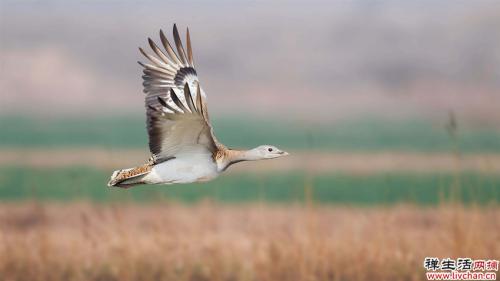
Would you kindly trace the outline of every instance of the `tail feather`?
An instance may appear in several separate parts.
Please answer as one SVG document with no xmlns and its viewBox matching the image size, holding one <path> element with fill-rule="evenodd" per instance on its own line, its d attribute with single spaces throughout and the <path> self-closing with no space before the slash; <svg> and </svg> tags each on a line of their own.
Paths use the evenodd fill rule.
<svg viewBox="0 0 500 281">
<path fill-rule="evenodd" d="M 126 169 L 118 170 L 114 171 L 107 186 L 115 186 L 125 188 L 131 187 L 135 185 L 143 184 L 147 183 L 143 179 L 151 170 L 151 164 L 145 164 L 145 165 L 138 167 Z"/>
</svg>

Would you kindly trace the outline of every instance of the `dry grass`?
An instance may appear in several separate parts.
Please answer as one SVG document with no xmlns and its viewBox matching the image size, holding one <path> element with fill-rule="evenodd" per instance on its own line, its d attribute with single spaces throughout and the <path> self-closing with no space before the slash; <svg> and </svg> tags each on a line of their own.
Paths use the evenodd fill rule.
<svg viewBox="0 0 500 281">
<path fill-rule="evenodd" d="M 0 280 L 145 280 L 385 280 L 420 280 L 424 278 L 422 263 L 425 256 L 450 257 L 465 256 L 475 258 L 498 258 L 500 254 L 500 209 L 496 207 L 479 208 L 475 207 L 444 206 L 424 209 L 412 206 L 381 207 L 375 208 L 278 206 L 261 205 L 222 206 L 207 202 L 191 207 L 170 204 L 144 205 L 94 205 L 86 203 L 49 204 L 33 203 L 14 204 L 6 203 L 0 205 Z"/>
</svg>

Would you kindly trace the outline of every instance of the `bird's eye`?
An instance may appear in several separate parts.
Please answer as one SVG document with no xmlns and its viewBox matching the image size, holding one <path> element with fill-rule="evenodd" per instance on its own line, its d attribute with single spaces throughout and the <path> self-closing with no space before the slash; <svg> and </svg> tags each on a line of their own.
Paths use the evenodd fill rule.
<svg viewBox="0 0 500 281">
<path fill-rule="evenodd" d="M 268 151 L 271 152 L 274 150 L 272 148 L 268 148 Z"/>
</svg>

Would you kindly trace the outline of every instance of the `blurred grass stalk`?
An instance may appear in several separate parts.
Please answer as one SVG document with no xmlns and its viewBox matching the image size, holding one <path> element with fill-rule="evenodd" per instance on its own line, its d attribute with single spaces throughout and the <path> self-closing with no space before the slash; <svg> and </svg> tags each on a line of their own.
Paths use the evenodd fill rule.
<svg viewBox="0 0 500 281">
<path fill-rule="evenodd" d="M 453 203 L 458 204 L 460 201 L 460 192 L 459 192 L 461 185 L 461 154 L 459 142 L 459 136 L 458 125 L 454 111 L 450 109 L 448 116 L 448 121 L 446 126 L 446 130 L 450 138 L 451 146 L 451 153 L 454 160 L 454 180 L 452 185 L 451 192 L 449 200 Z"/>
<path fill-rule="evenodd" d="M 307 224 L 307 228 L 310 238 L 311 236 L 312 243 L 316 245 L 317 241 L 315 234 L 317 227 L 317 211 L 315 207 L 314 196 L 314 188 L 313 167 L 313 163 L 310 162 L 313 161 L 313 158 L 308 157 L 304 160 L 307 161 L 306 166 L 304 180 L 304 199 L 306 207 L 308 217 Z M 307 146 L 309 151 L 314 151 L 314 139 L 313 135 L 311 131 L 307 131 Z"/>
<path fill-rule="evenodd" d="M 452 217 L 453 216 L 450 226 L 453 239 L 453 256 L 459 256 L 463 251 L 463 242 L 465 233 L 464 229 L 465 225 L 463 221 L 465 217 L 463 208 L 459 207 L 461 203 L 460 191 L 462 182 L 461 181 L 461 154 L 459 142 L 459 130 L 456 116 L 453 110 L 449 110 L 448 121 L 446 127 L 451 143 L 451 153 L 454 158 L 455 166 L 452 185 L 450 191 L 449 202 L 453 211 Z"/>
</svg>

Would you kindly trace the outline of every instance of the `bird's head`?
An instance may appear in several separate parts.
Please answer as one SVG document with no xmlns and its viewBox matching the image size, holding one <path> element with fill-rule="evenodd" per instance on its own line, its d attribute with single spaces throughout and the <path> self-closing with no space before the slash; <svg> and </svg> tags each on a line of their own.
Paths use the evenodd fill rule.
<svg viewBox="0 0 500 281">
<path fill-rule="evenodd" d="M 253 150 L 262 158 L 260 159 L 271 159 L 289 155 L 290 154 L 286 152 L 281 150 L 274 146 L 268 145 L 262 145 L 258 147 Z"/>
</svg>

